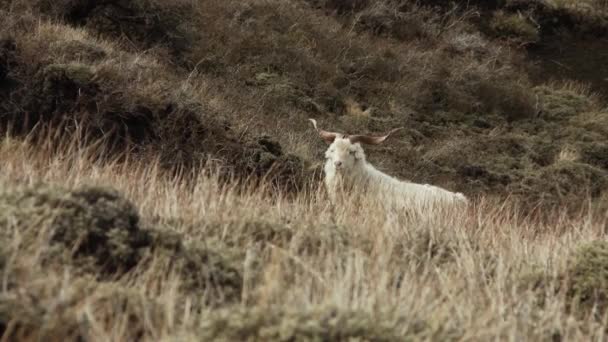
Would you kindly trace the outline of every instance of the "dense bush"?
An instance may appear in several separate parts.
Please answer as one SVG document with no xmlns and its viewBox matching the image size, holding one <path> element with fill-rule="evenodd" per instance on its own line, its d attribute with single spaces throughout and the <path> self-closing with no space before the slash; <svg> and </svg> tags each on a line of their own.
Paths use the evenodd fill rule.
<svg viewBox="0 0 608 342">
<path fill-rule="evenodd" d="M 114 279 L 123 275 L 151 257 L 157 258 L 156 262 L 165 264 L 164 273 L 176 272 L 182 281 L 182 287 L 184 291 L 204 292 L 206 301 L 211 303 L 232 301 L 240 297 L 242 278 L 238 253 L 227 247 L 200 245 L 185 245 L 181 235 L 168 233 L 171 230 L 142 229 L 137 210 L 134 206 L 115 191 L 103 188 L 85 187 L 70 191 L 62 188 L 40 185 L 28 188 L 4 189 L 0 196 L 0 205 L 3 209 L 0 215 L 0 233 L 5 242 L 12 238 L 18 229 L 26 245 L 36 246 L 38 239 L 48 240 L 48 245 L 41 253 L 42 263 L 48 267 L 60 265 L 72 265 L 78 274 L 90 274 L 103 279 Z"/>
</svg>

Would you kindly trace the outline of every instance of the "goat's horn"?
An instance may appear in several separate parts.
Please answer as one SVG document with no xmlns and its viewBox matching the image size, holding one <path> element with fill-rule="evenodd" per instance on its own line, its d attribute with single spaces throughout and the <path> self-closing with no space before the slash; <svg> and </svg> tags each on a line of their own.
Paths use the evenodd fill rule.
<svg viewBox="0 0 608 342">
<path fill-rule="evenodd" d="M 341 136 L 342 136 L 342 134 L 334 132 L 329 132 L 318 128 L 316 120 L 312 119 L 309 119 L 312 123 L 315 129 L 319 134 L 321 138 L 329 144 L 330 144 L 334 141 L 336 137 Z"/>
<path fill-rule="evenodd" d="M 391 130 L 386 135 L 380 136 L 357 135 L 352 135 L 348 137 L 348 138 L 352 144 L 357 143 L 357 142 L 370 145 L 377 145 L 385 141 L 390 135 L 399 130 L 403 129 L 403 127 L 399 127 Z"/>
</svg>

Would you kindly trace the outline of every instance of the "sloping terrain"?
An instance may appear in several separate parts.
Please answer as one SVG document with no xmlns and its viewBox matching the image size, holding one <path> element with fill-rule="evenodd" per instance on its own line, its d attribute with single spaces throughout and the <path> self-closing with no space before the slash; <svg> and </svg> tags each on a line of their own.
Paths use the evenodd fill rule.
<svg viewBox="0 0 608 342">
<path fill-rule="evenodd" d="M 605 56 L 608 51 L 608 5 L 605 0 L 504 0 L 480 1 L 398 0 L 101 0 L 0 0 L 0 337 L 12 341 L 366 341 L 605 340 L 608 296 L 608 117 Z M 315 118 L 323 128 L 350 133 L 380 133 L 401 125 L 405 128 L 378 147 L 365 147 L 369 160 L 380 169 L 404 179 L 431 183 L 466 193 L 472 200 L 468 210 L 433 212 L 428 218 L 385 210 L 380 200 L 331 205 L 319 184 L 325 146 L 306 119 Z"/>
<path fill-rule="evenodd" d="M 132 1 L 19 1 L 2 6 L 6 20 L 0 52 L 2 71 L 1 112 L 3 127 L 27 134 L 40 123 L 66 126 L 67 131 L 79 130 L 92 137 L 103 138 L 116 149 L 134 151 L 144 159 L 158 156 L 165 166 L 190 169 L 215 160 L 237 176 L 262 175 L 273 169 L 279 184 L 300 188 L 321 158 L 323 144 L 316 140 L 305 118 L 316 117 L 324 127 L 347 132 L 380 132 L 399 125 L 408 128 L 381 148 L 369 148 L 370 159 L 383 170 L 412 181 L 433 183 L 470 194 L 514 194 L 531 204 L 544 200 L 552 204 L 591 194 L 597 198 L 608 175 L 604 94 L 606 73 L 601 61 L 608 24 L 602 3 L 587 3 L 597 11 L 584 11 L 585 7 L 536 1 L 470 2 L 466 5 L 451 2 L 369 1 L 290 1 L 286 2 L 238 1 L 167 2 L 150 0 Z M 593 57 L 573 55 L 583 47 L 594 45 Z M 583 185 L 568 189 L 569 173 L 576 174 Z M 567 42 L 579 42 L 570 49 Z"/>
<path fill-rule="evenodd" d="M 474 205 L 468 212 L 435 214 L 421 221 L 405 215 L 386 215 L 380 203 L 330 207 L 322 194 L 299 195 L 296 199 L 265 195 L 257 188 L 246 190 L 222 186 L 215 177 L 201 177 L 188 184 L 161 171 L 159 164 L 95 160 L 95 152 L 79 145 L 53 154 L 50 145 L 38 146 L 8 138 L 0 146 L 1 169 L 0 178 L 0 247 L 0 335 L 10 341 L 191 341 L 210 340 L 233 341 L 367 341 L 484 340 L 498 338 L 518 340 L 578 340 L 601 339 L 606 330 L 608 246 L 605 240 L 606 220 L 584 213 L 568 217 L 559 209 L 548 213 L 548 220 L 525 215 L 508 203 L 485 200 Z"/>
</svg>

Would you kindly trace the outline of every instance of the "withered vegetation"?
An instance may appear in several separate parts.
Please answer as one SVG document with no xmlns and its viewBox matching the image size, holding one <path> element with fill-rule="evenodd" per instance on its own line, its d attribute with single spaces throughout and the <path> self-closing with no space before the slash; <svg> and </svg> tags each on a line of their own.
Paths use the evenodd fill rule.
<svg viewBox="0 0 608 342">
<path fill-rule="evenodd" d="M 7 340 L 175 341 L 204 340 L 247 341 L 592 340 L 605 338 L 608 295 L 608 254 L 606 244 L 608 189 L 608 3 L 603 0 L 568 1 L 512 0 L 474 1 L 398 0 L 206 0 L 202 1 L 118 0 L 0 0 L 0 335 Z M 328 128 L 351 133 L 376 133 L 400 126 L 406 127 L 381 146 L 365 148 L 372 164 L 401 179 L 434 184 L 467 194 L 473 205 L 463 212 L 437 212 L 427 217 L 385 211 L 380 202 L 330 206 L 318 181 L 325 148 L 306 119 L 315 118 Z"/>
</svg>

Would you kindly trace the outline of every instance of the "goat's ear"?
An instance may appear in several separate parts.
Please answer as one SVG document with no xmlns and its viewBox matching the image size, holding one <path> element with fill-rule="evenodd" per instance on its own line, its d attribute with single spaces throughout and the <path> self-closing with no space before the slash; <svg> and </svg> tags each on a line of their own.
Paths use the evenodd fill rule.
<svg viewBox="0 0 608 342">
<path fill-rule="evenodd" d="M 382 136 L 355 135 L 352 135 L 348 137 L 351 143 L 361 143 L 371 145 L 376 145 L 380 144 L 386 140 L 390 135 L 399 130 L 403 129 L 403 127 L 393 129 L 386 134 Z"/>
<path fill-rule="evenodd" d="M 316 120 L 312 119 L 309 119 L 312 123 L 315 129 L 319 134 L 322 139 L 328 144 L 331 144 L 338 136 L 342 136 L 342 134 L 334 132 L 329 132 L 318 128 Z"/>
</svg>

